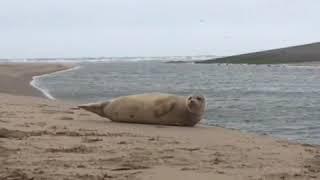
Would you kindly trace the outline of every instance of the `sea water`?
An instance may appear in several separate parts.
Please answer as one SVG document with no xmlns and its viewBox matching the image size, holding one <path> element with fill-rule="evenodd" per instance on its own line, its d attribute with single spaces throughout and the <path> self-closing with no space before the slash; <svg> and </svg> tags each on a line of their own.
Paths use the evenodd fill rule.
<svg viewBox="0 0 320 180">
<path fill-rule="evenodd" d="M 320 144 L 320 67 L 312 67 L 281 65 L 242 65 L 220 64 L 196 64 L 188 63 L 170 64 L 159 61 L 111 61 L 109 62 L 78 62 L 78 68 L 73 70 L 39 77 L 35 79 L 37 86 L 42 89 L 53 98 L 83 103 L 106 100 L 125 95 L 150 92 L 158 92 L 171 93 L 180 95 L 201 94 L 206 95 L 208 107 L 203 124 L 210 126 L 219 126 L 238 129 L 242 131 L 271 135 L 277 137 L 305 143 Z"/>
</svg>

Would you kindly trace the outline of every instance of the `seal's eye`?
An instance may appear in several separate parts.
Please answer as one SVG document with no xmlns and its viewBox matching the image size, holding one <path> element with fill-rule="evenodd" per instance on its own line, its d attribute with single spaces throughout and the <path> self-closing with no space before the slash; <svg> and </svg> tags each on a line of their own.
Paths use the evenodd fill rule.
<svg viewBox="0 0 320 180">
<path fill-rule="evenodd" d="M 188 100 L 191 100 L 192 99 L 191 95 L 189 98 L 188 96 Z"/>
<path fill-rule="evenodd" d="M 200 97 L 195 98 L 199 101 L 202 101 L 202 98 Z"/>
</svg>

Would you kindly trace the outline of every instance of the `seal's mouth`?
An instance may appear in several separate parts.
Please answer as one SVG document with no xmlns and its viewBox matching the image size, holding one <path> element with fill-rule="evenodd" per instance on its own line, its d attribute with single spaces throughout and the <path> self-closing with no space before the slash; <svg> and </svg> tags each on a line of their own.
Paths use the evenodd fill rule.
<svg viewBox="0 0 320 180">
<path fill-rule="evenodd" d="M 187 105 L 189 112 L 193 113 L 194 114 L 200 114 L 203 112 L 199 111 L 201 107 L 199 106 L 197 102 L 191 101 L 189 101 Z"/>
</svg>

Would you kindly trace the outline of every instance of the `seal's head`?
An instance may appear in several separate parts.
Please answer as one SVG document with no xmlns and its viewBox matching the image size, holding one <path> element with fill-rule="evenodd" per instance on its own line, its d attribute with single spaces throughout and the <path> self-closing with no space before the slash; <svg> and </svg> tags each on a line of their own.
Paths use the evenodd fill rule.
<svg viewBox="0 0 320 180">
<path fill-rule="evenodd" d="M 90 112 L 92 112 L 99 115 L 103 117 L 105 115 L 104 110 L 104 108 L 110 103 L 108 102 L 102 102 L 104 103 L 99 102 L 97 103 L 92 103 L 79 105 L 78 107 L 86 110 Z"/>
<path fill-rule="evenodd" d="M 206 108 L 206 101 L 204 96 L 202 95 L 191 95 L 187 97 L 186 102 L 187 110 L 188 108 L 189 112 L 196 114 L 202 115 L 204 112 Z"/>
</svg>

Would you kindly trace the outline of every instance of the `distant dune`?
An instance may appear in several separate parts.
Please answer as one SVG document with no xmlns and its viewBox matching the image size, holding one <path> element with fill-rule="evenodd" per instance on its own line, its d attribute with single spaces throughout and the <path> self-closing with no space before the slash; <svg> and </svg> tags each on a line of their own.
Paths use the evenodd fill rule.
<svg viewBox="0 0 320 180">
<path fill-rule="evenodd" d="M 246 64 L 275 64 L 296 63 L 320 61 L 320 42 L 310 44 L 295 46 L 284 48 L 270 50 L 264 51 L 245 54 L 237 55 L 226 57 L 214 59 L 205 60 L 201 61 L 197 61 L 194 63 L 223 63 Z"/>
</svg>

